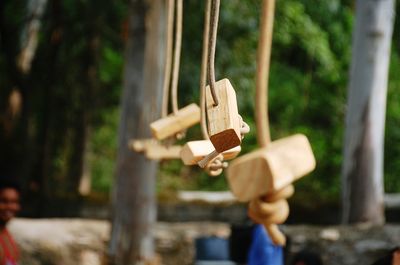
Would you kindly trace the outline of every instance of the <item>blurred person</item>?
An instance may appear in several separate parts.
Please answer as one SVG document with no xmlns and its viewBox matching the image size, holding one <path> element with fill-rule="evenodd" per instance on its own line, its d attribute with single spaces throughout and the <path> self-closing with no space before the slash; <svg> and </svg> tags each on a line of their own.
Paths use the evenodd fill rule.
<svg viewBox="0 0 400 265">
<path fill-rule="evenodd" d="M 389 251 L 390 252 L 383 257 L 374 262 L 372 265 L 400 265 L 400 247 L 397 247 Z"/>
<path fill-rule="evenodd" d="M 254 227 L 252 237 L 252 241 L 248 252 L 248 256 L 247 265 L 284 265 L 284 247 L 277 245 L 275 245 L 270 238 L 263 225 L 261 224 L 256 224 Z"/>
<path fill-rule="evenodd" d="M 295 254 L 292 260 L 291 265 L 323 265 L 322 259 L 321 259 L 320 255 L 314 252 L 306 250 L 302 250 Z"/>
<path fill-rule="evenodd" d="M 17 265 L 19 257 L 19 251 L 17 246 L 12 236 L 7 229 L 7 225 L 10 220 L 19 212 L 20 208 L 20 187 L 18 183 L 13 179 L 8 178 L 4 177 L 0 177 L 0 265 Z"/>
</svg>

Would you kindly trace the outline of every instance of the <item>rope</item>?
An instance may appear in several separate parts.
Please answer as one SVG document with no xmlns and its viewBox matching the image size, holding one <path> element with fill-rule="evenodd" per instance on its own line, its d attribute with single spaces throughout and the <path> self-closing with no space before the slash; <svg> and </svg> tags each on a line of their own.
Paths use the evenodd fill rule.
<svg viewBox="0 0 400 265">
<path fill-rule="evenodd" d="M 256 90 L 256 101 L 255 99 L 256 114 L 257 141 L 261 147 L 266 147 L 271 141 L 269 126 L 268 111 L 268 84 L 270 63 L 270 59 L 272 40 L 273 25 L 275 4 L 275 0 L 263 0 L 262 7 L 262 11 L 260 25 L 260 34 L 258 46 L 257 65 Z"/>
<path fill-rule="evenodd" d="M 221 174 L 223 170 L 223 169 L 228 167 L 228 163 L 223 161 L 224 158 L 222 154 L 219 154 L 217 157 L 205 166 L 205 170 L 209 176 L 217 176 Z"/>
<path fill-rule="evenodd" d="M 262 11 L 260 25 L 260 35 L 258 45 L 257 64 L 256 87 L 256 97 L 255 102 L 256 114 L 257 142 L 262 147 L 267 147 L 271 141 L 268 114 L 268 85 L 270 66 L 273 27 L 275 3 L 275 0 L 263 0 L 262 7 Z M 273 242 L 279 245 L 285 245 L 286 239 L 284 235 L 278 228 L 276 224 L 284 222 L 287 218 L 289 213 L 289 209 L 286 198 L 292 195 L 293 186 L 289 186 L 282 191 L 252 200 L 249 205 L 248 215 L 258 223 L 262 223 L 268 232 Z"/>
<path fill-rule="evenodd" d="M 216 107 L 219 103 L 218 98 L 215 91 L 215 65 L 214 67 L 215 60 L 215 56 L 216 44 L 218 24 L 219 14 L 220 0 L 213 0 L 212 3 L 210 15 L 210 26 L 208 46 L 208 82 L 210 86 L 211 92 L 213 98 L 214 104 Z"/>
<path fill-rule="evenodd" d="M 168 95 L 169 90 L 171 73 L 172 51 L 173 30 L 174 10 L 174 0 L 168 0 L 167 3 L 167 34 L 166 39 L 165 56 L 166 54 L 165 61 L 164 75 L 163 86 L 162 111 L 161 117 L 166 117 L 168 113 L 168 99 L 169 99 Z"/>
<path fill-rule="evenodd" d="M 207 80 L 207 66 L 208 50 L 208 46 L 207 46 L 210 27 L 210 23 L 211 1 L 213 0 L 207 0 L 205 11 L 204 25 L 203 38 L 202 61 L 201 65 L 200 88 L 200 97 L 201 119 L 201 129 L 204 140 L 209 140 L 209 135 L 207 130 L 206 115 L 205 89 Z"/>
<path fill-rule="evenodd" d="M 183 1 L 181 0 L 177 0 L 177 4 L 176 8 L 177 10 L 176 14 L 175 35 L 174 59 L 173 70 L 172 83 L 171 92 L 172 106 L 173 112 L 175 115 L 178 111 L 178 92 L 177 94 L 178 86 L 179 75 L 180 59 L 181 53 L 182 33 Z"/>
</svg>

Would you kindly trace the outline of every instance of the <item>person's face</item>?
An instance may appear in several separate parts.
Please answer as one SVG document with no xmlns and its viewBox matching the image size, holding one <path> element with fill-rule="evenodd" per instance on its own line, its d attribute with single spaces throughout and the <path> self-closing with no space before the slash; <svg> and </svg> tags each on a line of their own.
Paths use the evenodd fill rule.
<svg viewBox="0 0 400 265">
<path fill-rule="evenodd" d="M 396 250 L 393 254 L 392 259 L 392 265 L 400 265 L 400 250 Z"/>
<path fill-rule="evenodd" d="M 0 224 L 4 225 L 11 219 L 15 216 L 20 209 L 19 198 L 19 192 L 12 188 L 5 188 L 1 190 L 0 191 Z"/>
</svg>

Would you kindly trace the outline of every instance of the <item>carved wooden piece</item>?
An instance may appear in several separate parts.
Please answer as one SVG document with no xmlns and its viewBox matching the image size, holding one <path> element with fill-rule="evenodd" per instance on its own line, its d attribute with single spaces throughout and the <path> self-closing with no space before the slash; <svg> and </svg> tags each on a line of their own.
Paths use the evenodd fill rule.
<svg viewBox="0 0 400 265">
<path fill-rule="evenodd" d="M 200 108 L 194 103 L 178 110 L 178 112 L 174 114 L 173 113 L 164 118 L 158 120 L 151 123 L 150 126 L 153 135 L 156 139 L 161 140 L 172 136 L 196 124 L 200 121 Z"/>
<path fill-rule="evenodd" d="M 158 144 L 159 145 L 150 145 L 146 150 L 145 154 L 147 158 L 154 160 L 176 159 L 180 159 L 180 154 L 182 147 L 178 145 L 166 146 Z"/>
<path fill-rule="evenodd" d="M 186 143 L 182 148 L 180 156 L 182 160 L 185 165 L 195 165 L 207 155 L 212 152 L 213 152 L 215 148 L 210 140 L 200 140 L 198 141 L 191 141 Z M 239 154 L 241 150 L 241 146 L 237 146 L 233 148 L 228 150 L 227 150 L 222 153 L 224 160 L 229 160 L 235 158 Z"/>
<path fill-rule="evenodd" d="M 231 162 L 227 171 L 227 176 L 232 193 L 237 197 L 239 201 L 249 201 L 254 198 L 276 192 L 300 178 L 311 172 L 315 168 L 316 162 L 309 142 L 305 135 L 297 134 L 273 142 L 267 147 L 245 155 L 238 158 Z"/>
<path fill-rule="evenodd" d="M 129 145 L 131 149 L 137 152 L 143 152 L 147 158 L 154 160 L 173 159 L 180 159 L 180 154 L 182 147 L 177 145 L 167 146 L 163 145 L 154 139 L 139 139 L 130 141 Z"/>
<path fill-rule="evenodd" d="M 241 141 L 240 126 L 241 128 L 236 99 L 236 94 L 231 84 L 228 79 L 223 79 L 215 83 L 215 91 L 220 104 L 214 107 L 214 101 L 212 97 L 211 91 L 209 86 L 206 87 L 206 99 L 207 123 L 210 139 L 215 148 L 218 153 L 225 151 L 240 145 Z"/>
</svg>

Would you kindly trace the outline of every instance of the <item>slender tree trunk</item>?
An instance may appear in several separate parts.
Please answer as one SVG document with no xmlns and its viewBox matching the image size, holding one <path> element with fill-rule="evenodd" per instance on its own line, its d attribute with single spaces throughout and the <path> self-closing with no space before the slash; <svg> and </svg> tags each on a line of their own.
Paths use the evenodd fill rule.
<svg viewBox="0 0 400 265">
<path fill-rule="evenodd" d="M 343 223 L 369 222 L 375 224 L 381 224 L 385 222 L 383 198 L 384 193 L 383 184 L 383 147 L 387 89 L 390 52 L 394 18 L 394 0 L 356 0 L 356 18 L 353 36 L 353 50 L 348 99 L 348 109 L 346 119 L 346 128 L 344 150 L 344 159 L 342 171 L 342 185 Z"/>
<path fill-rule="evenodd" d="M 141 154 L 131 151 L 128 147 L 128 140 L 150 137 L 149 123 L 158 118 L 161 110 L 162 81 L 163 65 L 163 49 L 164 25 L 163 20 L 165 7 L 162 0 L 130 0 L 130 9 L 129 34 L 126 47 L 124 77 L 122 101 L 122 110 L 119 131 L 119 143 L 116 170 L 116 178 L 113 189 L 112 198 L 113 213 L 111 238 L 109 252 L 110 264 L 124 265 L 137 264 L 148 264 L 154 257 L 154 247 L 152 231 L 156 218 L 155 178 L 158 167 L 158 163 L 148 160 Z"/>
<path fill-rule="evenodd" d="M 32 61 L 35 55 L 38 42 L 38 37 L 40 29 L 41 23 L 41 18 L 43 14 L 47 4 L 47 0 L 29 0 L 27 4 L 27 22 L 22 31 L 21 38 L 21 50 L 18 56 L 18 67 L 21 72 L 25 74 L 29 73 L 31 67 Z"/>
</svg>

